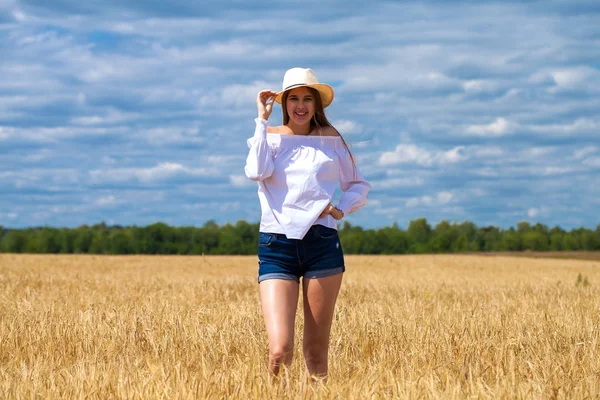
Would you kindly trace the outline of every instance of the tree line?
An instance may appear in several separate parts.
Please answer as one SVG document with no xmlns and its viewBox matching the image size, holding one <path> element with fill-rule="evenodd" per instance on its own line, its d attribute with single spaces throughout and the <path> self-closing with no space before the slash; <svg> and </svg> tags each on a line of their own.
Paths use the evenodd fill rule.
<svg viewBox="0 0 600 400">
<path fill-rule="evenodd" d="M 43 227 L 20 229 L 6 229 L 0 226 L 0 252 L 11 253 L 67 253 L 100 254 L 179 254 L 183 255 L 212 254 L 232 255 L 257 254 L 259 223 L 252 224 L 245 221 L 220 226 L 212 220 L 200 227 L 175 227 L 162 223 L 157 223 L 143 227 L 99 224 L 91 226 L 84 225 L 76 228 L 61 228 Z M 479 227 L 470 222 L 452 223 L 444 220 L 433 227 L 423 218 L 410 221 L 406 231 L 396 224 L 380 229 L 364 229 L 345 221 L 338 231 L 345 254 L 407 254 L 512 251 L 600 251 L 600 224 L 595 229 L 579 228 L 567 231 L 557 227 L 550 228 L 540 223 L 519 222 L 516 227 L 501 229 L 493 226 Z"/>
</svg>

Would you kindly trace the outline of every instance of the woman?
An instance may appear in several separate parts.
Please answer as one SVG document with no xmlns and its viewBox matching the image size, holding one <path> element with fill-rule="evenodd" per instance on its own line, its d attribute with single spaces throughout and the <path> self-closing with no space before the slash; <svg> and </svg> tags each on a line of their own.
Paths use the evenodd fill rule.
<svg viewBox="0 0 600 400">
<path fill-rule="evenodd" d="M 311 69 L 293 68 L 285 73 L 282 92 L 263 90 L 257 96 L 258 117 L 254 136 L 248 140 L 249 152 L 245 168 L 247 177 L 258 182 L 258 194 L 262 211 L 258 250 L 260 295 L 269 344 L 269 371 L 277 376 L 281 364 L 289 365 L 293 359 L 294 325 L 299 293 L 299 281 L 302 276 L 304 315 L 303 349 L 307 370 L 311 376 L 326 377 L 328 370 L 328 351 L 330 331 L 336 301 L 345 269 L 343 254 L 337 232 L 337 221 L 363 207 L 366 203 L 370 185 L 364 180 L 344 140 L 326 118 L 324 110 L 333 100 L 334 92 L 330 85 L 319 83 Z M 282 104 L 283 126 L 270 127 L 268 121 L 274 102 Z M 337 206 L 331 204 L 338 183 L 343 192 Z"/>
</svg>

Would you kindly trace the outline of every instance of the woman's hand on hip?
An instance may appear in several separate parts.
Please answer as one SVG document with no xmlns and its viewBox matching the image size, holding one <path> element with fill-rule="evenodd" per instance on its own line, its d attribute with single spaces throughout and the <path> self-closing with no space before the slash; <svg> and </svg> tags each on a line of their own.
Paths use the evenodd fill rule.
<svg viewBox="0 0 600 400">
<path fill-rule="evenodd" d="M 329 203 L 328 205 L 319 216 L 319 219 L 324 217 L 329 214 L 330 215 L 335 219 L 337 220 L 341 220 L 344 216 L 344 214 L 341 210 Z"/>
<path fill-rule="evenodd" d="M 264 90 L 258 93 L 256 103 L 257 103 L 258 117 L 263 119 L 267 121 L 272 111 L 273 106 L 277 92 L 270 90 Z"/>
</svg>

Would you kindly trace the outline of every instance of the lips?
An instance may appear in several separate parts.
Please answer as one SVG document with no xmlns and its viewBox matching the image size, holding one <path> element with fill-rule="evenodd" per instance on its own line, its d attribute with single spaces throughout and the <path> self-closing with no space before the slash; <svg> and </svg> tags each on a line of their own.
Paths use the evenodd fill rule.
<svg viewBox="0 0 600 400">
<path fill-rule="evenodd" d="M 303 113 L 295 112 L 294 114 L 298 117 L 302 118 L 306 116 L 309 113 L 305 112 Z"/>
</svg>

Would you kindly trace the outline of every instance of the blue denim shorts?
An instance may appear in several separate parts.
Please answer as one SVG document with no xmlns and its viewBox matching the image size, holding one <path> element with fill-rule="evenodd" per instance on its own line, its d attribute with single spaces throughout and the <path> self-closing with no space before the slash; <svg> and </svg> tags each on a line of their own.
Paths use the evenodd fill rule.
<svg viewBox="0 0 600 400">
<path fill-rule="evenodd" d="M 300 277 L 309 278 L 321 278 L 345 272 L 344 257 L 337 230 L 320 225 L 313 225 L 303 239 L 288 239 L 284 234 L 260 232 L 258 250 L 259 263 L 258 282 L 269 279 L 282 279 L 299 281 Z"/>
</svg>

